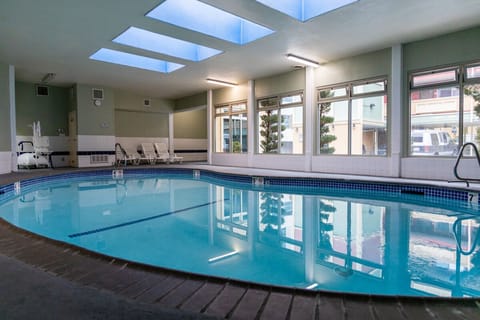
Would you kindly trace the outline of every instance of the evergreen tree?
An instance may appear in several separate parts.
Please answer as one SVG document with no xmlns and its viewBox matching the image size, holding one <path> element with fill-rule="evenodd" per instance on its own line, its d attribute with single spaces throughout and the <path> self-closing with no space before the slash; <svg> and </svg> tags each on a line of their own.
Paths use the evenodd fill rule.
<svg viewBox="0 0 480 320">
<path fill-rule="evenodd" d="M 261 139 L 260 143 L 260 147 L 263 153 L 279 153 L 279 140 L 284 136 L 280 133 L 285 130 L 285 126 L 281 124 L 279 125 L 279 115 L 273 112 L 273 110 L 268 110 L 260 116 L 261 123 L 260 124 L 260 136 L 264 139 Z"/>
<path fill-rule="evenodd" d="M 327 154 L 335 153 L 335 148 L 329 146 L 330 143 L 336 140 L 336 136 L 331 134 L 330 133 L 330 129 L 328 125 L 334 121 L 333 117 L 327 115 L 331 109 L 331 102 L 324 103 L 320 103 L 319 112 L 319 122 L 320 120 L 319 129 L 320 149 L 320 153 Z M 329 90 L 324 90 L 320 92 L 320 98 L 328 98 L 333 96 L 333 93 Z"/>
</svg>

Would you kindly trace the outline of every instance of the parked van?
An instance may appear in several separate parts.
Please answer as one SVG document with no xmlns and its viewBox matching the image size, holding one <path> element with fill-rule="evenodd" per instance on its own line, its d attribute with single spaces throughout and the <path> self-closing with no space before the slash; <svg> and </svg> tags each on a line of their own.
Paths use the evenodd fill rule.
<svg viewBox="0 0 480 320">
<path fill-rule="evenodd" d="M 439 156 L 452 156 L 456 155 L 457 151 L 457 145 L 450 136 L 448 132 L 436 130 L 414 130 L 411 134 L 411 155 L 430 156 L 428 155 Z"/>
</svg>

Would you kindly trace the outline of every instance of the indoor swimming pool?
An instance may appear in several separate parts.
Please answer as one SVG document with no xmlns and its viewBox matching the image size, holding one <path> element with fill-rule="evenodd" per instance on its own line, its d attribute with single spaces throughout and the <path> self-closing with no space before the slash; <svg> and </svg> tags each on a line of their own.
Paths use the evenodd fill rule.
<svg viewBox="0 0 480 320">
<path fill-rule="evenodd" d="M 327 179 L 233 175 L 204 170 L 170 168 L 158 169 L 104 170 L 66 174 L 28 180 L 0 187 L 0 217 L 12 224 L 28 231 L 103 254 L 144 264 L 204 275 L 257 283 L 306 289 L 384 295 L 467 297 L 480 297 L 480 254 L 477 246 L 479 226 L 478 194 L 464 189 L 448 189 L 422 184 L 408 185 L 393 183 Z"/>
</svg>

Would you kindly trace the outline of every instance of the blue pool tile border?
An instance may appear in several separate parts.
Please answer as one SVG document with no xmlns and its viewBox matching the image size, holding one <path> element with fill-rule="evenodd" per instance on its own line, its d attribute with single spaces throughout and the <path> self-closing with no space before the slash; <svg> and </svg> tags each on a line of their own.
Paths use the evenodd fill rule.
<svg viewBox="0 0 480 320">
<path fill-rule="evenodd" d="M 302 189 L 339 190 L 344 191 L 353 190 L 360 193 L 383 193 L 393 195 L 407 194 L 420 195 L 433 198 L 457 200 L 467 202 L 470 190 L 463 189 L 434 186 L 423 184 L 405 184 L 398 182 L 376 182 L 361 180 L 354 180 L 323 178 L 303 177 L 281 177 L 237 174 L 220 172 L 202 169 L 182 168 L 122 168 L 124 177 L 130 177 L 157 174 L 162 174 L 180 176 L 188 178 L 193 177 L 195 172 L 199 172 L 201 178 L 222 184 L 237 183 L 252 185 L 255 178 L 259 177 L 263 178 L 263 184 L 254 186 L 260 189 L 264 188 L 268 189 L 272 188 L 295 187 Z M 22 180 L 21 185 L 22 190 L 28 189 L 33 186 L 39 183 L 53 181 L 59 181 L 63 179 L 81 178 L 85 177 L 111 179 L 113 169 L 102 169 L 96 170 L 94 169 L 90 171 L 77 171 L 50 175 Z M 14 183 L 0 186 L 0 199 L 6 196 L 14 193 Z M 478 200 L 478 205 L 480 205 L 480 196 Z"/>
</svg>

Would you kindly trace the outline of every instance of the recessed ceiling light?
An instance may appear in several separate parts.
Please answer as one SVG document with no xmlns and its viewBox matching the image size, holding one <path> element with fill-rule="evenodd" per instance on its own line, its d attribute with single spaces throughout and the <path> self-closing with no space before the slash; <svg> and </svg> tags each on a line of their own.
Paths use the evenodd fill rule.
<svg viewBox="0 0 480 320">
<path fill-rule="evenodd" d="M 187 29 L 202 33 L 231 42 L 242 45 L 266 36 L 275 31 L 225 11 L 195 0 L 166 0 L 147 14 L 146 16 Z"/>
<path fill-rule="evenodd" d="M 222 52 L 222 51 L 203 46 L 197 44 L 163 35 L 135 27 L 130 27 L 112 41 L 114 42 L 130 46 L 155 52 L 188 60 L 195 61 L 200 61 L 209 58 Z"/>
<path fill-rule="evenodd" d="M 153 71 L 164 73 L 169 73 L 184 67 L 184 65 L 143 56 L 127 53 L 120 51 L 102 48 L 89 57 L 91 59 L 111 63 L 123 65 Z"/>
<path fill-rule="evenodd" d="M 235 83 L 225 81 L 221 80 L 214 79 L 210 78 L 208 78 L 205 80 L 209 83 L 216 84 L 224 86 L 234 87 L 238 85 Z"/>
<path fill-rule="evenodd" d="M 277 0 L 256 0 L 256 1 L 290 16 L 298 20 L 303 22 L 317 16 L 336 9 L 345 6 L 359 0 L 285 0 L 281 1 Z"/>
<path fill-rule="evenodd" d="M 287 54 L 287 58 L 293 61 L 301 63 L 308 66 L 317 67 L 319 66 L 319 63 L 315 61 L 305 58 L 295 55 L 291 54 Z"/>
</svg>

